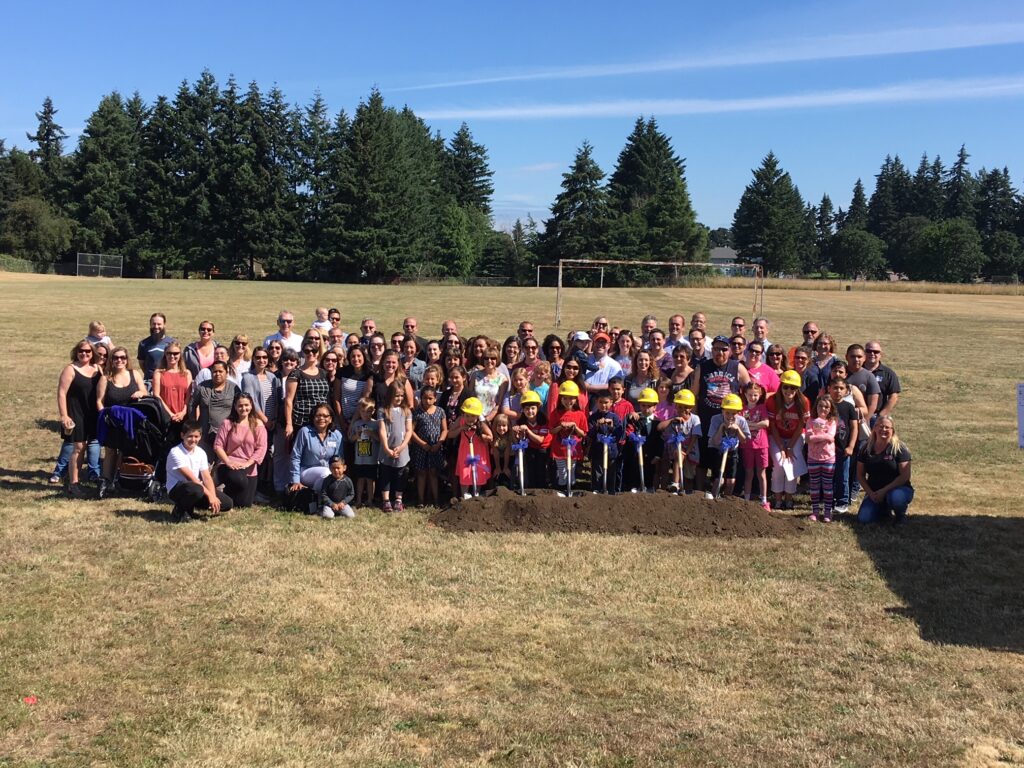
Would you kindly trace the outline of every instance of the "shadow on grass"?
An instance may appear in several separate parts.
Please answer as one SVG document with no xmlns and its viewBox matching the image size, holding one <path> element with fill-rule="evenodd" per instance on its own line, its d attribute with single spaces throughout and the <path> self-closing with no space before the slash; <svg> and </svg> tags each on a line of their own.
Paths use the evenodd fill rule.
<svg viewBox="0 0 1024 768">
<path fill-rule="evenodd" d="M 122 508 L 113 511 L 114 517 L 127 518 L 136 518 L 155 523 L 170 523 L 174 522 L 171 512 L 171 508 L 161 509 L 152 509 Z"/>
<path fill-rule="evenodd" d="M 61 424 L 57 419 L 37 418 L 35 421 L 37 428 L 60 433 Z"/>
<path fill-rule="evenodd" d="M 890 613 L 907 617 L 918 623 L 922 639 L 932 642 L 1024 653 L 1024 556 L 1024 518 L 914 515 L 912 508 L 910 520 L 905 526 L 894 528 L 890 525 L 853 526 L 861 547 L 872 559 L 877 570 L 907 606 L 887 609 Z"/>
<path fill-rule="evenodd" d="M 34 485 L 39 486 L 47 486 L 46 480 L 50 476 L 46 472 L 38 470 L 19 470 L 4 468 L 0 467 L 0 480 L 5 481 L 9 481 L 11 477 L 23 480 L 35 481 Z"/>
</svg>

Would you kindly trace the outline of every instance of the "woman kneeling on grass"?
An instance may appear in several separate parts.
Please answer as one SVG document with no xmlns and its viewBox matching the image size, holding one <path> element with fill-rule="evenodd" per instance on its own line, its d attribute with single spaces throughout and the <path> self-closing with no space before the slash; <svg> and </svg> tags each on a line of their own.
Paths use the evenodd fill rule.
<svg viewBox="0 0 1024 768">
<path fill-rule="evenodd" d="M 894 422 L 891 416 L 878 416 L 868 441 L 857 457 L 857 475 L 866 494 L 858 514 L 858 520 L 863 523 L 882 522 L 892 513 L 897 524 L 905 523 L 907 510 L 914 497 L 914 490 L 911 484 L 911 453 L 896 435 Z"/>
<path fill-rule="evenodd" d="M 196 421 L 186 421 L 182 428 L 182 442 L 170 450 L 167 462 L 167 494 L 175 503 L 173 514 L 179 522 L 190 522 L 193 518 L 193 512 L 197 507 L 208 508 L 215 515 L 228 511 L 232 508 L 232 500 L 225 494 L 216 490 L 205 451 L 199 447 L 203 434 L 202 426 Z"/>
</svg>

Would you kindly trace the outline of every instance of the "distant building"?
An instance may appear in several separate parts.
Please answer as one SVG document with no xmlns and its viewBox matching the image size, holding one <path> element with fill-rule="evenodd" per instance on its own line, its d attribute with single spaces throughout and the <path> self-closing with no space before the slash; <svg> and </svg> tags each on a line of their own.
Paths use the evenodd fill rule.
<svg viewBox="0 0 1024 768">
<path fill-rule="evenodd" d="M 737 259 L 737 251 L 729 246 L 713 247 L 710 252 L 710 263 L 717 265 L 730 265 L 735 263 Z"/>
</svg>

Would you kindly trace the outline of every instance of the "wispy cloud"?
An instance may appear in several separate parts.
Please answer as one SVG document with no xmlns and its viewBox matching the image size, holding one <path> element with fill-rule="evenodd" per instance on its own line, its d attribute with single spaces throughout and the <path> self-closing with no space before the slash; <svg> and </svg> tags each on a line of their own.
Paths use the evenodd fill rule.
<svg viewBox="0 0 1024 768">
<path fill-rule="evenodd" d="M 522 71 L 498 75 L 445 81 L 387 89 L 392 92 L 426 90 L 540 80 L 564 80 L 648 74 L 745 66 L 920 53 L 1024 43 L 1024 23 L 1011 22 L 1002 24 L 970 25 L 924 28 L 911 28 L 845 35 L 837 35 L 781 41 L 760 47 L 748 45 L 726 53 L 715 53 L 628 63 L 574 66 Z"/>
<path fill-rule="evenodd" d="M 1012 98 L 1024 95 L 1024 74 L 1012 77 L 973 79 L 928 80 L 868 88 L 822 91 L 785 95 L 728 99 L 653 99 L 534 104 L 504 106 L 428 109 L 417 111 L 425 120 L 527 120 L 596 117 L 634 117 L 641 114 L 663 116 L 804 109 L 909 102 L 932 102 L 971 99 L 991 99 Z"/>
<path fill-rule="evenodd" d="M 560 168 L 561 164 L 554 162 L 541 162 L 517 167 L 514 172 L 525 174 L 543 173 Z"/>
</svg>

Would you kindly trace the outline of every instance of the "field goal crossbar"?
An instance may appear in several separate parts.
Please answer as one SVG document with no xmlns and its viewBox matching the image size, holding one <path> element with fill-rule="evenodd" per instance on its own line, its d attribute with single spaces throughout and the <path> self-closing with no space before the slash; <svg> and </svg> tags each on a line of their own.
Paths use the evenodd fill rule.
<svg viewBox="0 0 1024 768">
<path fill-rule="evenodd" d="M 603 267 L 611 265 L 622 265 L 635 267 L 658 266 L 716 268 L 722 270 L 749 270 L 753 272 L 754 280 L 754 289 L 752 311 L 754 317 L 762 316 L 764 309 L 764 276 L 762 267 L 757 264 L 743 263 L 721 264 L 717 265 L 708 262 L 668 261 L 644 261 L 580 259 L 559 259 L 556 293 L 555 320 L 555 328 L 560 327 L 562 310 L 563 272 L 565 266 L 588 269 L 601 269 L 603 287 Z M 538 267 L 538 285 L 540 272 Z"/>
<path fill-rule="evenodd" d="M 106 254 L 78 252 L 76 260 L 76 275 L 94 277 L 123 277 L 123 256 L 116 254 Z"/>
</svg>

